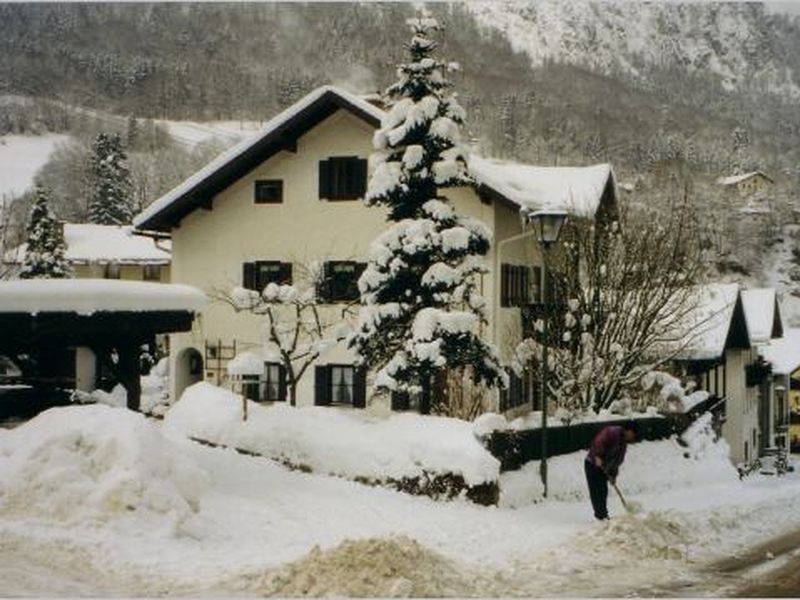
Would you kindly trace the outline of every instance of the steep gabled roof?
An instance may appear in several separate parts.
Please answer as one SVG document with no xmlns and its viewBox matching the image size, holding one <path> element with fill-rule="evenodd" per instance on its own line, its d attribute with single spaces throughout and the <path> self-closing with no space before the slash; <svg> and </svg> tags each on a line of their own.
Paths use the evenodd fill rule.
<svg viewBox="0 0 800 600">
<path fill-rule="evenodd" d="M 778 339 L 774 339 L 760 348 L 760 353 L 767 361 L 771 363 L 774 374 L 783 375 L 790 375 L 800 368 L 800 329 L 796 328 L 790 328 L 785 331 L 784 336 Z"/>
<path fill-rule="evenodd" d="M 613 173 L 610 164 L 600 164 L 583 167 L 544 167 L 486 158 L 473 155 L 469 159 L 469 171 L 479 187 L 479 192 L 482 187 L 492 195 L 497 196 L 520 208 L 532 211 L 547 209 L 563 210 L 572 216 L 594 218 L 603 202 L 615 199 Z"/>
<path fill-rule="evenodd" d="M 144 231 L 168 231 L 190 212 L 201 206 L 209 206 L 214 195 L 224 189 L 281 150 L 295 151 L 297 139 L 339 109 L 348 111 L 375 127 L 379 124 L 384 114 L 382 110 L 353 94 L 332 86 L 324 86 L 315 90 L 270 120 L 258 134 L 242 142 L 219 156 L 205 167 L 191 176 L 177 187 L 155 201 L 134 219 L 134 228 Z"/>
<path fill-rule="evenodd" d="M 726 349 L 732 347 L 749 347 L 749 336 L 738 284 L 728 284 L 714 283 L 697 286 L 693 300 L 695 305 L 680 326 L 684 331 L 679 336 L 681 347 L 675 358 L 679 360 L 694 361 L 716 360 L 722 358 Z"/>
<path fill-rule="evenodd" d="M 746 320 L 751 343 L 755 345 L 769 343 L 771 339 L 783 337 L 783 326 L 776 292 L 774 288 L 745 289 L 741 293 Z"/>
</svg>

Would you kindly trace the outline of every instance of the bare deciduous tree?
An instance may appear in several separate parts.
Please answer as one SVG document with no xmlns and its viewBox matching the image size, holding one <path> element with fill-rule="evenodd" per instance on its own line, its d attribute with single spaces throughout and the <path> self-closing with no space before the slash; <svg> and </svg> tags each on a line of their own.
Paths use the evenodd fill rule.
<svg viewBox="0 0 800 600">
<path fill-rule="evenodd" d="M 572 415 L 607 407 L 641 380 L 643 375 L 670 360 L 680 346 L 687 319 L 695 307 L 695 283 L 702 279 L 704 261 L 697 239 L 696 220 L 691 211 L 687 192 L 663 210 L 631 209 L 624 211 L 619 221 L 606 226 L 577 222 L 570 224 L 562 250 L 552 260 L 553 283 L 555 302 L 551 303 L 549 335 L 549 390 L 557 405 Z M 516 355 L 516 367 L 539 369 L 542 346 L 542 322 L 539 318 L 532 334 L 518 345 Z"/>
</svg>

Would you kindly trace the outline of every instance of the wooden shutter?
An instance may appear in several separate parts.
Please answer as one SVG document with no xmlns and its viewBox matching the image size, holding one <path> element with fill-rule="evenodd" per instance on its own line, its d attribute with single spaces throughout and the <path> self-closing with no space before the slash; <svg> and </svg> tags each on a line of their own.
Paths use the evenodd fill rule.
<svg viewBox="0 0 800 600">
<path fill-rule="evenodd" d="M 279 383 L 278 399 L 285 402 L 287 399 L 287 376 L 286 369 L 284 365 L 279 365 L 279 378 L 278 385 Z"/>
<path fill-rule="evenodd" d="M 522 288 L 521 301 L 524 306 L 530 304 L 530 271 L 528 267 L 523 266 L 520 267 L 521 271 L 522 281 Z"/>
<path fill-rule="evenodd" d="M 281 284 L 292 285 L 292 263 L 285 263 L 281 262 L 279 270 L 279 279 L 278 283 Z"/>
<path fill-rule="evenodd" d="M 322 279 L 317 284 L 317 296 L 321 302 L 329 302 L 331 298 L 331 289 L 332 267 L 330 261 L 325 261 L 323 264 L 323 270 Z"/>
<path fill-rule="evenodd" d="M 331 404 L 330 391 L 330 368 L 327 366 L 315 366 L 315 398 L 314 400 L 316 405 L 326 406 Z"/>
<path fill-rule="evenodd" d="M 252 262 L 248 262 L 243 264 L 243 271 L 242 286 L 247 289 L 258 291 L 257 287 L 256 276 L 256 264 Z"/>
<path fill-rule="evenodd" d="M 354 369 L 353 382 L 353 406 L 357 408 L 366 408 L 366 369 L 362 367 L 358 367 Z"/>
<path fill-rule="evenodd" d="M 365 195 L 367 187 L 367 167 L 368 161 L 365 159 L 356 159 L 354 164 L 355 178 L 356 179 L 354 191 L 357 197 L 362 197 Z"/>
<path fill-rule="evenodd" d="M 331 198 L 331 164 L 329 160 L 319 161 L 319 199 Z"/>
</svg>

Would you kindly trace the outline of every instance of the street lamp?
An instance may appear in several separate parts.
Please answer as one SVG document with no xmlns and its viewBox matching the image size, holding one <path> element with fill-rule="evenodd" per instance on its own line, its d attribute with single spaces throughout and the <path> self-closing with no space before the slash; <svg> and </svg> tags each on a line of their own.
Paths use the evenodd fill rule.
<svg viewBox="0 0 800 600">
<path fill-rule="evenodd" d="M 548 496 L 547 449 L 547 413 L 548 409 L 547 396 L 547 370 L 549 335 L 549 324 L 550 312 L 547 300 L 547 257 L 549 249 L 558 241 L 562 227 L 567 217 L 567 212 L 559 210 L 541 210 L 524 214 L 524 220 L 532 225 L 536 234 L 537 240 L 542 251 L 542 299 L 544 303 L 542 338 L 542 358 L 540 366 L 540 393 L 542 405 L 541 440 L 540 474 L 544 490 L 544 498 Z"/>
</svg>

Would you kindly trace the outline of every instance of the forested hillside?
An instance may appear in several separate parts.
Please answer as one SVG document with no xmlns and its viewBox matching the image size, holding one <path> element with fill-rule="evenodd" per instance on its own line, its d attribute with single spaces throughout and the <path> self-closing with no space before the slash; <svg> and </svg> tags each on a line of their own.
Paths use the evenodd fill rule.
<svg viewBox="0 0 800 600">
<path fill-rule="evenodd" d="M 506 158 L 549 164 L 613 163 L 619 181 L 635 184 L 634 201 L 657 205 L 680 186 L 689 194 L 700 219 L 718 225 L 720 212 L 737 221 L 715 179 L 722 176 L 761 168 L 774 179 L 775 223 L 782 223 L 800 190 L 800 27 L 799 20 L 774 14 L 758 4 L 596 3 L 576 2 L 516 2 L 430 5 L 447 28 L 442 55 L 459 62 L 463 72 L 454 80 L 469 117 L 465 128 L 481 151 Z M 243 4 L 0 4 L 0 93 L 4 100 L 0 114 L 0 135 L 11 132 L 95 130 L 99 126 L 75 117 L 74 107 L 118 114 L 121 133 L 131 119 L 253 120 L 264 120 L 317 85 L 330 82 L 360 93 L 381 90 L 393 77 L 404 34 L 403 22 L 415 6 L 389 3 Z M 774 228 L 763 228 L 747 252 L 720 260 L 719 267 L 755 277 L 764 266 Z M 145 202 L 175 180 L 165 176 L 147 189 Z M 158 153 L 171 152 L 169 144 L 157 143 Z M 666 193 L 665 179 L 680 183 Z M 182 162 L 188 170 L 196 163 L 186 159 Z"/>
</svg>

